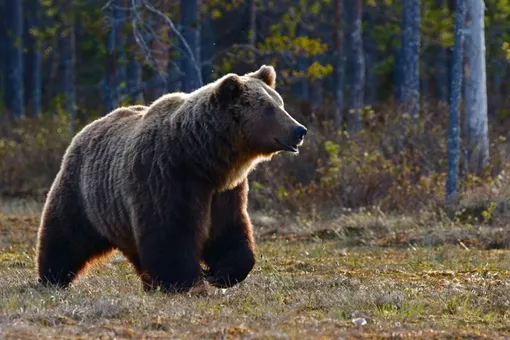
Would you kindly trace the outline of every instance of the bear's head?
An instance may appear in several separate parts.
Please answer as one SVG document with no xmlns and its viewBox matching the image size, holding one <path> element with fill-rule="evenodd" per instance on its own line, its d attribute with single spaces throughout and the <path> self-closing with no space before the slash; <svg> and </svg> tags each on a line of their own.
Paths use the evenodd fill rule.
<svg viewBox="0 0 510 340">
<path fill-rule="evenodd" d="M 227 115 L 226 119 L 235 123 L 245 145 L 256 154 L 269 155 L 282 151 L 287 151 L 298 154 L 298 147 L 302 145 L 307 129 L 293 118 L 286 112 L 282 98 L 275 89 L 276 73 L 272 66 L 263 65 L 256 71 L 241 76 L 234 74 L 228 74 L 215 82 L 213 94 L 214 101 L 219 107 L 217 108 L 221 115 Z"/>
</svg>

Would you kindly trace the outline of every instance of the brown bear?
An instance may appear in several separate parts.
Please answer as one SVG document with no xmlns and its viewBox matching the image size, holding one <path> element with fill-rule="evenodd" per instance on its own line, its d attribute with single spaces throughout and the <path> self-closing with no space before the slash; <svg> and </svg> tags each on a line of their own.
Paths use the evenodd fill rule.
<svg viewBox="0 0 510 340">
<path fill-rule="evenodd" d="M 297 153 L 307 130 L 285 111 L 282 98 L 275 90 L 275 72 L 273 67 L 264 65 L 257 71 L 243 75 L 229 74 L 190 93 L 175 93 L 164 95 L 149 106 L 135 106 L 117 109 L 88 125 L 74 137 L 63 158 L 61 167 L 48 194 L 43 211 L 37 242 L 37 267 L 40 284 L 67 287 L 89 262 L 116 249 L 120 250 L 134 266 L 147 291 L 158 287 L 167 291 L 185 292 L 204 279 L 217 287 L 230 287 L 244 280 L 255 265 L 254 244 L 250 219 L 247 211 L 248 175 L 257 163 L 269 160 L 273 155 L 282 151 Z"/>
</svg>

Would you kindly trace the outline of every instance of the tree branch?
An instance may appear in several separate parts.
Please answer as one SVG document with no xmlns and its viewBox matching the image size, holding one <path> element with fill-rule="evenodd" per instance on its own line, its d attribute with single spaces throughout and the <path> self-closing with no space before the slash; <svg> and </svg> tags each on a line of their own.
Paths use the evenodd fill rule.
<svg viewBox="0 0 510 340">
<path fill-rule="evenodd" d="M 199 86 L 203 85 L 202 75 L 201 72 L 201 68 L 198 64 L 192 51 L 190 47 L 180 32 L 175 26 L 170 18 L 160 11 L 155 8 L 147 0 L 142 0 L 144 6 L 150 11 L 162 17 L 169 26 L 173 32 L 178 38 L 184 47 L 192 62 L 195 70 L 197 74 L 197 78 L 199 82 Z"/>
</svg>

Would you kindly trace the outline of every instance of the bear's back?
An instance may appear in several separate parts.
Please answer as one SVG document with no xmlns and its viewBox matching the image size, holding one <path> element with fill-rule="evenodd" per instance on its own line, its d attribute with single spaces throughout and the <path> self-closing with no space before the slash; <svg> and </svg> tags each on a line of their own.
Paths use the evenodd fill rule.
<svg viewBox="0 0 510 340">
<path fill-rule="evenodd" d="M 76 164 L 69 164 L 70 168 L 80 167 L 79 189 L 85 205 L 85 210 L 91 221 L 107 238 L 114 238 L 125 244 L 134 242 L 130 236 L 129 204 L 130 194 L 129 188 L 133 178 L 134 162 L 141 157 L 150 154 L 153 147 L 151 136 L 158 130 L 165 118 L 180 108 L 185 101 L 185 94 L 173 93 L 161 97 L 150 106 L 136 105 L 118 108 L 86 126 L 75 138 L 74 144 L 80 155 L 79 160 Z"/>
<path fill-rule="evenodd" d="M 112 111 L 103 117 L 92 122 L 83 128 L 75 137 L 75 144 L 79 145 L 84 156 L 94 154 L 97 148 L 108 147 L 118 147 L 114 145 L 122 141 L 128 139 L 144 115 L 144 111 L 134 110 L 127 108 L 119 108 Z"/>
</svg>

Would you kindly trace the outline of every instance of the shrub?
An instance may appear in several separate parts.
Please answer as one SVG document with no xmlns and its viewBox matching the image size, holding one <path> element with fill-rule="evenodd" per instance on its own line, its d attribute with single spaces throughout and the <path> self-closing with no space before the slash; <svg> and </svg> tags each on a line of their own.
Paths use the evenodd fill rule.
<svg viewBox="0 0 510 340">
<path fill-rule="evenodd" d="M 39 195 L 47 191 L 59 168 L 62 157 L 73 135 L 69 127 L 69 122 L 66 115 L 58 115 L 51 117 L 34 118 L 24 117 L 15 123 L 0 127 L 0 193 L 4 195 Z"/>
<path fill-rule="evenodd" d="M 448 113 L 446 107 L 431 110 L 430 106 L 424 105 L 419 122 L 413 122 L 407 114 L 399 118 L 393 106 L 380 107 L 377 111 L 369 107 L 363 111 L 364 129 L 354 136 L 333 130 L 331 122 L 307 123 L 309 130 L 305 143 L 298 157 L 289 156 L 275 157 L 271 163 L 263 164 L 259 170 L 252 175 L 252 202 L 254 209 L 283 210 L 311 217 L 319 215 L 335 217 L 340 207 L 350 209 L 376 205 L 384 211 L 411 212 L 442 209 L 444 203 L 447 162 L 447 123 Z M 481 187 L 492 188 L 505 167 L 510 167 L 503 155 L 508 146 L 508 141 L 497 134 L 498 124 L 494 124 L 491 134 L 491 163 L 481 178 L 463 172 L 463 158 L 461 157 L 461 178 L 459 191 L 468 193 Z"/>
<path fill-rule="evenodd" d="M 363 128 L 355 137 L 334 129 L 330 120 L 324 118 L 333 110 L 327 105 L 307 117 L 296 117 L 305 123 L 309 131 L 299 156 L 284 154 L 274 157 L 271 162 L 262 164 L 259 169 L 250 175 L 250 203 L 252 209 L 270 211 L 308 218 L 335 217 L 342 211 L 375 206 L 385 211 L 413 213 L 422 210 L 437 211 L 443 208 L 447 163 L 446 159 L 447 135 L 446 129 L 448 113 L 446 107 L 423 104 L 419 122 L 413 122 L 408 115 L 397 116 L 395 106 L 390 104 L 375 109 L 368 107 L 363 110 Z M 63 154 L 73 136 L 66 114 L 60 114 L 51 117 L 35 118 L 24 118 L 14 124 L 5 124 L 0 127 L 0 194 L 17 195 L 46 194 L 58 170 Z M 465 209 L 460 209 L 459 218 L 474 215 L 481 220 L 489 221 L 502 209 L 510 194 L 505 188 L 510 187 L 510 163 L 506 152 L 509 142 L 497 133 L 505 130 L 500 123 L 492 120 L 490 125 L 491 151 L 491 164 L 481 178 L 463 172 L 462 158 L 460 192 L 464 192 L 461 202 Z M 320 123 L 312 117 L 323 117 Z M 288 105 L 290 112 L 299 112 Z"/>
</svg>

